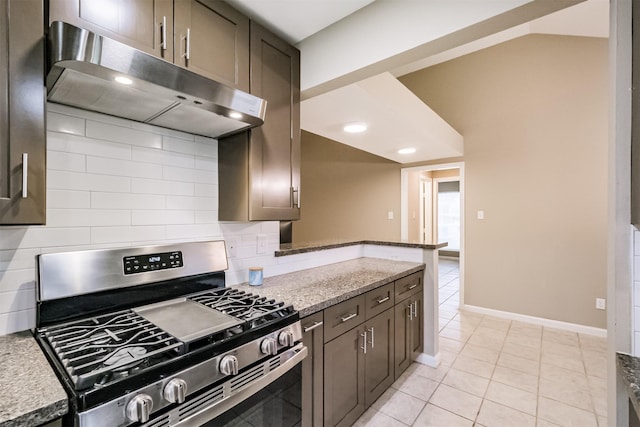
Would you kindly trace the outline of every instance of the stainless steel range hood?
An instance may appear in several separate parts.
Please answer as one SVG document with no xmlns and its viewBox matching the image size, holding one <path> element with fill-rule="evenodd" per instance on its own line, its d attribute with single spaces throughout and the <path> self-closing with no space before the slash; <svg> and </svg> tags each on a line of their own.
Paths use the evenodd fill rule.
<svg viewBox="0 0 640 427">
<path fill-rule="evenodd" d="M 163 60 L 118 42 L 63 22 L 53 22 L 50 29 L 48 44 L 48 74 L 46 80 L 49 101 L 116 116 L 163 127 L 215 138 L 231 134 L 263 124 L 267 101 L 201 76 Z M 117 83 L 116 78 L 122 81 L 123 76 L 127 84 Z"/>
</svg>

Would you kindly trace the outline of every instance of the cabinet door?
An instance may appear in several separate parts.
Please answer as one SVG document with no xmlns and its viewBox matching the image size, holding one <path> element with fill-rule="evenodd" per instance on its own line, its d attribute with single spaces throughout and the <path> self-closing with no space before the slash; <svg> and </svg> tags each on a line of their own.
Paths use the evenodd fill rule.
<svg viewBox="0 0 640 427">
<path fill-rule="evenodd" d="M 323 341 L 323 311 L 301 319 L 301 323 L 303 330 L 303 343 L 308 349 L 308 354 L 302 363 L 302 427 L 322 426 L 323 421 L 323 368 L 324 362 Z"/>
<path fill-rule="evenodd" d="M 418 355 L 423 352 L 423 346 L 424 342 L 423 335 L 423 330 L 424 326 L 423 323 L 424 319 L 423 312 L 423 295 L 421 291 L 410 297 L 414 308 L 413 318 L 411 322 L 411 344 L 410 348 L 411 354 L 411 360 L 415 360 Z"/>
<path fill-rule="evenodd" d="M 395 343 L 394 356 L 394 376 L 396 380 L 408 367 L 411 363 L 411 352 L 410 347 L 412 330 L 411 329 L 411 302 L 409 298 L 397 304 L 394 308 L 395 335 L 394 339 Z"/>
<path fill-rule="evenodd" d="M 249 92 L 249 22 L 248 18 L 222 2 L 214 0 L 175 0 L 175 40 L 176 44 L 174 62 L 179 65 L 199 74 L 244 91 Z"/>
<path fill-rule="evenodd" d="M 324 349 L 325 364 L 324 369 L 324 426 L 351 426 L 365 410 L 364 396 L 365 390 L 364 382 L 365 356 L 362 349 L 364 341 L 363 336 L 364 328 L 360 326 L 353 329 L 325 344 Z"/>
<path fill-rule="evenodd" d="M 253 22 L 251 22 L 251 36 L 250 85 L 251 93 L 266 100 L 267 104 L 265 123 L 261 126 L 251 130 L 251 181 L 250 216 L 252 220 L 298 220 L 300 213 L 300 52 L 293 47 Z"/>
<path fill-rule="evenodd" d="M 40 0 L 6 0 L 0 2 L 0 224 L 43 224 L 45 220 L 45 208 L 46 194 L 45 181 L 46 171 L 45 160 L 46 150 L 44 122 L 45 123 L 44 59 L 43 29 L 40 23 L 44 22 L 43 8 Z"/>
<path fill-rule="evenodd" d="M 63 21 L 108 37 L 153 55 L 173 62 L 173 0 L 50 0 L 49 22 L 58 21 Z"/>
<path fill-rule="evenodd" d="M 369 407 L 395 380 L 394 375 L 394 311 L 390 309 L 367 321 L 365 325 L 367 344 L 367 348 L 365 358 L 365 407 Z"/>
</svg>

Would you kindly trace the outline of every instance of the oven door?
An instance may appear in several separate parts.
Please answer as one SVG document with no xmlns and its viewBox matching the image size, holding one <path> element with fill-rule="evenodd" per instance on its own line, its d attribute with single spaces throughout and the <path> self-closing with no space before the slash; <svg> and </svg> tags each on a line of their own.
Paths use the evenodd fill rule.
<svg viewBox="0 0 640 427">
<path fill-rule="evenodd" d="M 307 354 L 307 348 L 301 343 L 254 366 L 243 371 L 224 382 L 197 394 L 168 412 L 157 417 L 144 424 L 145 427 L 174 426 L 186 427 L 201 426 L 213 427 L 246 425 L 265 426 L 293 426 L 301 424 L 301 363 Z"/>
</svg>

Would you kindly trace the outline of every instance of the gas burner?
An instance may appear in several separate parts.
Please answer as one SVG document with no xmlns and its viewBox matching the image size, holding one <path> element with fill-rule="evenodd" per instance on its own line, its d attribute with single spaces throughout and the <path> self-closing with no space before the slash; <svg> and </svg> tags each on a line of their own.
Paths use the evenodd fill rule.
<svg viewBox="0 0 640 427">
<path fill-rule="evenodd" d="M 114 371 L 127 370 L 139 364 L 143 361 L 147 351 L 144 347 L 136 346 L 124 347 L 117 350 L 106 359 L 103 363 L 104 366 L 112 367 Z"/>
</svg>

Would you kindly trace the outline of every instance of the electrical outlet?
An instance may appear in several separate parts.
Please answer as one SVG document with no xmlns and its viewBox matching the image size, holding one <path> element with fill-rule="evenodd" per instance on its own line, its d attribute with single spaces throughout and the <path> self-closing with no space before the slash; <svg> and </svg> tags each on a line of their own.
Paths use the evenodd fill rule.
<svg viewBox="0 0 640 427">
<path fill-rule="evenodd" d="M 263 254 L 267 252 L 267 235 L 263 234 L 258 234 L 257 237 L 257 254 Z"/>
<path fill-rule="evenodd" d="M 596 298 L 596 309 L 603 310 L 607 309 L 606 308 L 606 300 L 602 298 Z"/>
</svg>

